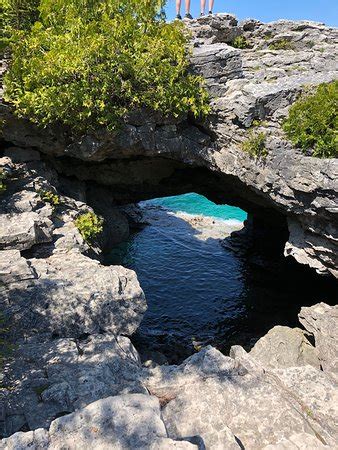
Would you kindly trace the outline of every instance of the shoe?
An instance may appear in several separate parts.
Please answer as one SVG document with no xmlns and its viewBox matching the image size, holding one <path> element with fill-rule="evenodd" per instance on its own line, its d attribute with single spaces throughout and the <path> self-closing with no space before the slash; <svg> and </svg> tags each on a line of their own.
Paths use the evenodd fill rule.
<svg viewBox="0 0 338 450">
<path fill-rule="evenodd" d="M 189 13 L 188 12 L 185 16 L 186 19 L 192 20 L 193 18 L 191 14 Z"/>
<path fill-rule="evenodd" d="M 209 10 L 208 15 L 213 15 L 213 13 L 214 12 L 210 11 Z"/>
<path fill-rule="evenodd" d="M 200 14 L 200 17 L 204 17 L 205 15 L 202 11 Z"/>
<path fill-rule="evenodd" d="M 177 14 L 176 16 L 176 20 L 182 20 L 182 18 L 180 14 Z"/>
</svg>

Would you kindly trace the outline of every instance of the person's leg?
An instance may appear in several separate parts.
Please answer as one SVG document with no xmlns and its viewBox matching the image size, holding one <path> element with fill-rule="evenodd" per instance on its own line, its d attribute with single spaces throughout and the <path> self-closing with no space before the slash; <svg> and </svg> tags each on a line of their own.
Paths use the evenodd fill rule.
<svg viewBox="0 0 338 450">
<path fill-rule="evenodd" d="M 192 20 L 191 19 L 193 18 L 190 13 L 190 0 L 185 0 L 185 4 L 186 10 L 185 18 Z"/>
<path fill-rule="evenodd" d="M 205 11 L 206 0 L 201 0 L 201 15 L 204 15 Z"/>
<path fill-rule="evenodd" d="M 181 1 L 182 0 L 176 0 L 176 13 L 177 17 L 180 17 Z"/>
<path fill-rule="evenodd" d="M 213 10 L 214 4 L 214 0 L 209 0 L 209 12 L 210 14 Z"/>
</svg>

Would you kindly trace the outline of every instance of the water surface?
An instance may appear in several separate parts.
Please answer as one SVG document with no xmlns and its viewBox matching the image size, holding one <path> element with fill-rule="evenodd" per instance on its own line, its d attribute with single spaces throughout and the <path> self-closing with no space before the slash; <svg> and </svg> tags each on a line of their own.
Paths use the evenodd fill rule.
<svg viewBox="0 0 338 450">
<path fill-rule="evenodd" d="M 172 361 L 178 361 L 192 353 L 198 345 L 212 344 L 227 353 L 231 345 L 240 344 L 248 348 L 275 324 L 297 326 L 297 315 L 301 305 L 310 304 L 323 300 L 321 283 L 298 280 L 298 284 L 271 276 L 268 270 L 252 268 L 246 259 L 221 245 L 220 238 L 226 238 L 231 230 L 239 227 L 247 215 L 242 210 L 225 205 L 219 206 L 196 194 L 188 194 L 183 196 L 158 199 L 141 203 L 148 226 L 131 236 L 128 242 L 113 250 L 109 259 L 110 263 L 123 265 L 135 270 L 147 298 L 148 310 L 135 337 L 135 342 L 140 349 L 161 351 Z M 202 217 L 196 215 L 209 217 L 204 227 Z"/>
</svg>

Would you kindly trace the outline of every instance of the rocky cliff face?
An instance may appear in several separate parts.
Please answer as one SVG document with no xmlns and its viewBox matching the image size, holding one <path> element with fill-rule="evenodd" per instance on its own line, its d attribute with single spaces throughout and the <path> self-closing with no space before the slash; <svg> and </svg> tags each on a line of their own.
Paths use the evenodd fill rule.
<svg viewBox="0 0 338 450">
<path fill-rule="evenodd" d="M 4 153 L 0 163 L 6 186 L 0 200 L 0 257 L 1 329 L 6 327 L 6 339 L 15 345 L 5 363 L 1 381 L 0 400 L 1 449 L 84 449 L 260 449 L 333 448 L 338 439 L 334 421 L 337 416 L 337 308 L 322 303 L 310 308 L 302 308 L 299 318 L 306 330 L 276 327 L 260 340 L 249 353 L 236 345 L 226 357 L 209 345 L 178 366 L 145 367 L 128 337 L 137 329 L 146 308 L 145 299 L 134 272 L 118 266 L 104 266 L 100 262 L 102 248 L 120 240 L 128 234 L 128 221 L 115 207 L 115 203 L 190 190 L 205 193 L 212 199 L 244 206 L 260 226 L 287 221 L 290 235 L 285 251 L 322 273 L 337 274 L 335 232 L 337 160 L 317 160 L 302 154 L 285 142 L 280 127 L 280 120 L 305 84 L 315 84 L 335 78 L 336 31 L 317 24 L 286 22 L 267 24 L 251 21 L 239 25 L 232 16 L 222 15 L 190 22 L 194 45 L 192 68 L 205 76 L 215 112 L 206 123 L 194 123 L 191 118 L 169 121 L 148 112 L 130 114 L 119 136 L 101 131 L 75 141 L 65 129 L 40 130 L 14 117 L 6 105 L 1 104 L 1 113 L 6 119 Z M 84 212 L 93 212 L 92 207 L 104 216 L 107 228 L 102 240 L 90 245 L 83 238 L 74 224 L 74 219 Z M 269 154 L 264 160 L 250 158 L 239 147 L 253 121 L 261 120 L 257 127 L 267 133 Z M 235 37 L 244 35 L 252 47 L 240 51 L 228 45 Z M 268 49 L 268 44 L 282 39 L 290 40 L 294 49 L 276 51 Z M 59 196 L 57 205 L 45 200 L 42 191 Z"/>
<path fill-rule="evenodd" d="M 101 130 L 74 140 L 65 129 L 55 128 L 41 131 L 24 121 L 17 121 L 3 104 L 1 112 L 7 119 L 4 135 L 5 139 L 20 146 L 37 148 L 51 158 L 59 171 L 86 181 L 93 180 L 110 187 L 112 196 L 118 201 L 123 202 L 192 190 L 203 193 L 215 201 L 241 206 L 254 215 L 268 219 L 275 217 L 274 223 L 287 221 L 289 237 L 285 243 L 285 255 L 291 255 L 300 263 L 309 265 L 321 273 L 337 275 L 337 191 L 338 165 L 336 159 L 322 160 L 301 154 L 286 141 L 281 130 L 281 122 L 286 115 L 289 107 L 304 88 L 337 79 L 337 30 L 317 23 L 282 21 L 266 24 L 251 19 L 239 24 L 233 16 L 219 15 L 188 22 L 193 41 L 192 70 L 204 76 L 210 94 L 213 112 L 206 122 L 198 123 L 187 117 L 171 120 L 147 111 L 134 111 L 129 114 L 121 131 L 116 136 Z M 250 128 L 266 133 L 269 155 L 264 159 L 254 159 L 240 149 L 240 145 L 247 137 Z M 231 45 L 238 36 L 244 37 L 248 49 L 237 49 Z"/>
</svg>

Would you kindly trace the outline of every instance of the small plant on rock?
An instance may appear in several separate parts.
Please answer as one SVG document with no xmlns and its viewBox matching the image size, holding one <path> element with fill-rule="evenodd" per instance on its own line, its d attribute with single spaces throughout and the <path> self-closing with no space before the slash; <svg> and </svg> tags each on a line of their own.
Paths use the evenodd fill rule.
<svg viewBox="0 0 338 450">
<path fill-rule="evenodd" d="M 45 191 L 43 190 L 39 192 L 41 199 L 45 202 L 50 204 L 54 207 L 58 206 L 60 204 L 60 200 L 59 196 L 51 191 Z"/>
<path fill-rule="evenodd" d="M 239 49 L 246 49 L 251 47 L 251 46 L 247 39 L 243 36 L 239 36 L 235 38 L 231 44 L 231 46 L 232 46 Z"/>
<path fill-rule="evenodd" d="M 262 157 L 260 158 L 264 158 L 268 155 L 268 151 L 266 147 L 266 134 L 262 132 L 257 133 L 251 132 L 247 140 L 242 143 L 242 150 L 257 158 Z"/>
<path fill-rule="evenodd" d="M 289 41 L 285 39 L 280 39 L 282 40 L 279 40 L 270 44 L 269 45 L 269 49 L 272 50 L 293 50 L 294 47 L 293 46 L 292 42 Z"/>
<path fill-rule="evenodd" d="M 314 93 L 304 93 L 290 108 L 288 117 L 284 122 L 282 126 L 287 136 L 295 146 L 301 148 L 305 154 L 311 149 L 313 149 L 312 156 L 324 158 L 338 158 L 338 80 L 329 83 L 325 83 L 318 86 Z"/>
<path fill-rule="evenodd" d="M 83 238 L 87 242 L 92 242 L 103 230 L 103 219 L 99 217 L 93 212 L 89 212 L 80 215 L 75 221 L 75 225 L 79 230 Z"/>
</svg>

